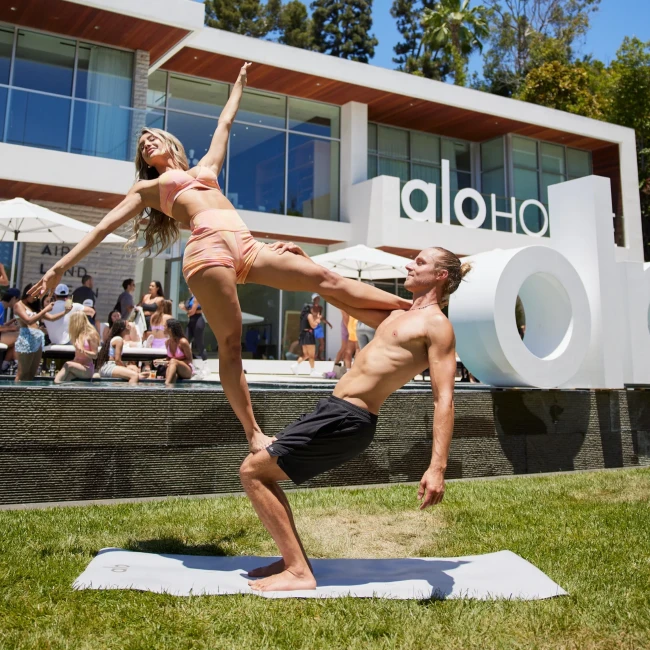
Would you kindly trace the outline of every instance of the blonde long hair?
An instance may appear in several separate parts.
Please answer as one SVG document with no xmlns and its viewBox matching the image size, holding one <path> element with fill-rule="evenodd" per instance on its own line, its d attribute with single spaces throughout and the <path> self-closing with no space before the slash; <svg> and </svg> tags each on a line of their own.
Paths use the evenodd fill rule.
<svg viewBox="0 0 650 650">
<path fill-rule="evenodd" d="M 162 212 L 148 207 L 144 212 L 134 218 L 133 223 L 133 233 L 129 241 L 130 246 L 134 247 L 140 234 L 140 220 L 144 217 L 148 217 L 148 223 L 142 234 L 144 238 L 144 244 L 141 250 L 149 256 L 152 252 L 159 253 L 169 247 L 179 238 L 180 230 L 176 221 Z M 143 127 L 137 143 L 145 133 L 153 134 L 162 140 L 176 167 L 182 170 L 187 170 L 189 166 L 183 145 L 173 134 L 160 129 Z M 136 171 L 136 180 L 153 180 L 159 177 L 158 169 L 145 163 L 141 148 L 138 144 L 135 161 Z"/>
<path fill-rule="evenodd" d="M 96 329 L 90 323 L 84 311 L 79 310 L 70 314 L 68 329 L 71 342 L 79 349 L 83 349 L 85 340 L 93 341 L 99 346 L 99 336 Z"/>
<path fill-rule="evenodd" d="M 449 304 L 450 295 L 454 293 L 458 288 L 465 275 L 471 271 L 472 267 L 471 263 L 461 261 L 459 257 L 447 249 L 440 247 L 434 247 L 433 250 L 437 251 L 438 255 L 435 261 L 437 267 L 448 271 L 448 278 L 445 286 L 444 293 L 441 304 L 443 307 Z"/>
</svg>

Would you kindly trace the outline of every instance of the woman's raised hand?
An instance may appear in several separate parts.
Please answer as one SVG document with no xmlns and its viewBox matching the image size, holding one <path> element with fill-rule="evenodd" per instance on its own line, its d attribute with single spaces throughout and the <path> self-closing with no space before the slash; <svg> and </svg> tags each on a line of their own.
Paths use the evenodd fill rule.
<svg viewBox="0 0 650 650">
<path fill-rule="evenodd" d="M 38 282 L 33 285 L 28 294 L 30 296 L 43 296 L 47 290 L 53 291 L 60 282 L 63 276 L 63 272 L 57 272 L 50 268 Z"/>
<path fill-rule="evenodd" d="M 250 62 L 246 62 L 242 67 L 240 71 L 240 75 L 239 75 L 243 85 L 245 86 L 247 82 L 247 72 L 248 68 L 253 64 Z"/>
</svg>

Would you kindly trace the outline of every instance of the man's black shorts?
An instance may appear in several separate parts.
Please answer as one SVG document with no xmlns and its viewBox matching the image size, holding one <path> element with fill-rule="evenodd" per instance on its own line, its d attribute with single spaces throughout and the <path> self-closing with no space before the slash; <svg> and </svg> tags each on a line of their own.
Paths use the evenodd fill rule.
<svg viewBox="0 0 650 650">
<path fill-rule="evenodd" d="M 322 473 L 339 466 L 360 454 L 371 444 L 376 428 L 377 416 L 366 410 L 334 396 L 320 400 L 315 410 L 311 413 L 303 415 L 277 435 L 277 440 L 266 448 L 270 455 L 278 457 L 278 465 L 295 484 L 300 484 Z"/>
</svg>

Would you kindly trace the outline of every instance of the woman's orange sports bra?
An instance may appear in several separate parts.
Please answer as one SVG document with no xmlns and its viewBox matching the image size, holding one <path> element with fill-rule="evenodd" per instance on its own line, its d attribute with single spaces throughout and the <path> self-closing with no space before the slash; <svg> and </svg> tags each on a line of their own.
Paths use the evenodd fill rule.
<svg viewBox="0 0 650 650">
<path fill-rule="evenodd" d="M 159 177 L 159 184 L 161 211 L 168 216 L 172 218 L 172 208 L 177 198 L 183 193 L 191 189 L 196 189 L 203 190 L 214 189 L 221 190 L 217 177 L 209 168 L 201 166 L 197 166 L 198 173 L 196 178 L 188 173 L 188 171 L 177 169 L 168 170 Z"/>
</svg>

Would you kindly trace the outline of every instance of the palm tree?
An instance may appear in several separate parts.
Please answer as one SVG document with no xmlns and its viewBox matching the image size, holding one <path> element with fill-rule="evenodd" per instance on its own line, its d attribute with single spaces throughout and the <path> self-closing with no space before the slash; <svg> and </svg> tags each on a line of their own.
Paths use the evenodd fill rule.
<svg viewBox="0 0 650 650">
<path fill-rule="evenodd" d="M 441 50 L 447 52 L 453 62 L 455 85 L 465 85 L 467 60 L 472 52 L 476 50 L 482 51 L 483 43 L 480 41 L 490 35 L 486 17 L 487 9 L 481 5 L 469 9 L 469 0 L 440 0 L 433 8 L 423 10 L 422 25 L 424 30 L 423 42 L 433 50 Z"/>
</svg>

